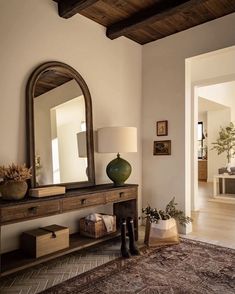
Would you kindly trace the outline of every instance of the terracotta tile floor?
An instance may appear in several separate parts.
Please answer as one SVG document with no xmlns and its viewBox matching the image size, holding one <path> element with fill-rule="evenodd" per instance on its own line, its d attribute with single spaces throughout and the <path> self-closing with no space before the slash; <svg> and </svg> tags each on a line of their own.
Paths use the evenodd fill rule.
<svg viewBox="0 0 235 294">
<path fill-rule="evenodd" d="M 87 271 L 116 258 L 119 256 L 119 242 L 114 242 L 116 243 L 107 244 L 103 246 L 96 247 L 86 251 L 73 253 L 56 259 L 23 271 L 17 274 L 11 275 L 0 280 L 0 293 L 5 294 L 9 293 L 13 294 L 29 294 L 38 293 L 52 286 L 62 282 Z"/>
<path fill-rule="evenodd" d="M 56 259 L 9 276 L 0 279 L 0 294 L 35 294 L 80 274 L 85 272 L 114 259 L 120 256 L 120 241 L 116 240 L 102 245 L 100 245 L 85 251 L 79 251 Z M 138 243 L 141 247 L 143 244 L 144 230 L 140 228 L 140 237 Z"/>
</svg>

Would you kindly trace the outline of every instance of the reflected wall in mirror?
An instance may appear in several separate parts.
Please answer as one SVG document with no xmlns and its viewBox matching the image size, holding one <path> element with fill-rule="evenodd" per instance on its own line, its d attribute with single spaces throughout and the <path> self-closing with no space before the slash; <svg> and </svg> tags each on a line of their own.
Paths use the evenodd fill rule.
<svg viewBox="0 0 235 294">
<path fill-rule="evenodd" d="M 33 174 L 32 187 L 60 184 L 65 184 L 67 188 L 73 188 L 93 185 L 95 183 L 94 174 L 94 155 L 93 142 L 92 119 L 91 97 L 87 86 L 85 82 L 82 78 L 74 69 L 67 65 L 59 62 L 50 62 L 39 66 L 33 73 L 29 80 L 27 88 L 28 137 L 29 139 L 29 164 L 33 166 Z"/>
</svg>

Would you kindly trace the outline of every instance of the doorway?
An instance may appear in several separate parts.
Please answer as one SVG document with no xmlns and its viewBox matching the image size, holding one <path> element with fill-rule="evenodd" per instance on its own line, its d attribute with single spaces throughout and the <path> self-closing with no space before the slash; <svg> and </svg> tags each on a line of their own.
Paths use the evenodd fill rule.
<svg viewBox="0 0 235 294">
<path fill-rule="evenodd" d="M 210 199 L 213 195 L 213 176 L 218 173 L 218 169 L 227 164 L 224 155 L 218 157 L 217 152 L 211 150 L 211 145 L 218 135 L 218 129 L 231 121 L 235 121 L 235 95 L 228 99 L 228 88 L 235 87 L 235 71 L 232 65 L 235 55 L 235 46 L 194 57 L 186 60 L 186 110 L 190 111 L 190 115 L 186 113 L 186 145 L 190 146 L 190 150 L 188 155 L 189 161 L 186 165 L 186 169 L 190 175 L 188 191 L 192 191 L 186 196 L 191 205 L 192 215 L 194 219 L 192 230 L 191 237 L 231 247 L 235 242 L 234 232 L 235 228 L 235 204 L 210 202 Z M 234 109 L 229 105 L 234 103 Z M 187 122 L 189 127 L 187 128 Z"/>
</svg>

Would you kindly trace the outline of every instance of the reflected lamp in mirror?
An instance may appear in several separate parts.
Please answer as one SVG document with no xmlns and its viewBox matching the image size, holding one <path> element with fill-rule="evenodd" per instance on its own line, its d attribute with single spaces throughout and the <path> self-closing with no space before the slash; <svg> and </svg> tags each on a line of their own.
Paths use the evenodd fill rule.
<svg viewBox="0 0 235 294">
<path fill-rule="evenodd" d="M 106 172 L 109 178 L 114 182 L 114 186 L 120 186 L 124 185 L 124 182 L 129 178 L 132 169 L 130 163 L 124 159 L 120 157 L 120 153 L 137 152 L 137 129 L 133 127 L 105 127 L 98 130 L 98 153 L 117 153 L 117 157 L 113 160 L 107 165 Z"/>
<path fill-rule="evenodd" d="M 87 164 L 87 142 L 86 131 L 81 132 L 77 133 L 77 140 L 78 152 L 78 156 L 79 158 L 83 158 L 84 161 L 85 159 L 85 164 Z M 86 168 L 86 174 L 88 177 L 88 168 Z"/>
<path fill-rule="evenodd" d="M 78 156 L 81 158 L 87 158 L 87 152 L 86 135 L 86 131 L 81 132 L 77 133 L 77 138 L 78 152 Z"/>
</svg>

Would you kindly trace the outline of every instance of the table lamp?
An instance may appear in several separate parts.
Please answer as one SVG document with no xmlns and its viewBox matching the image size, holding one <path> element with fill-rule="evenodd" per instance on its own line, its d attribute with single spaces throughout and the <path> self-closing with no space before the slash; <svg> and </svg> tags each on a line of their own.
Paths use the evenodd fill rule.
<svg viewBox="0 0 235 294">
<path fill-rule="evenodd" d="M 130 163 L 124 159 L 120 157 L 120 153 L 137 152 L 137 129 L 133 127 L 105 127 L 98 130 L 98 153 L 117 153 L 117 158 L 114 159 L 107 165 L 106 172 L 109 178 L 114 182 L 114 186 L 120 186 L 124 185 L 124 182 L 129 178 L 132 169 Z"/>
<path fill-rule="evenodd" d="M 87 141 L 86 136 L 86 131 L 82 131 L 82 132 L 77 133 L 77 137 L 78 153 L 79 157 L 83 158 L 87 158 L 87 146 L 86 139 Z"/>
<path fill-rule="evenodd" d="M 82 158 L 87 159 L 87 142 L 86 131 L 82 131 L 82 132 L 77 133 L 77 138 L 78 154 L 79 158 Z M 87 160 L 86 161 L 86 174 L 89 179 L 88 171 Z"/>
</svg>

